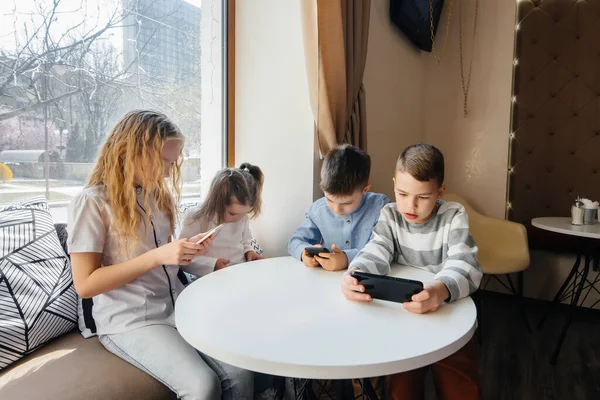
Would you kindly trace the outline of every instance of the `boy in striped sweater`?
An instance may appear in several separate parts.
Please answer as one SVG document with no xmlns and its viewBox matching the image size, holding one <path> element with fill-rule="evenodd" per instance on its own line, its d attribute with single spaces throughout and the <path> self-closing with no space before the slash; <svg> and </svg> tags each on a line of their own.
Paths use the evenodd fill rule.
<svg viewBox="0 0 600 400">
<path fill-rule="evenodd" d="M 425 313 L 435 311 L 445 302 L 451 302 L 467 296 L 477 290 L 482 277 L 482 271 L 477 259 L 477 248 L 469 232 L 468 218 L 464 207 L 457 203 L 440 201 L 445 191 L 444 181 L 444 161 L 442 153 L 435 146 L 421 144 L 408 147 L 398 158 L 394 180 L 394 187 L 396 202 L 386 205 L 382 210 L 369 242 L 352 261 L 342 280 L 342 292 L 348 300 L 371 302 L 371 298 L 350 274 L 353 269 L 384 275 L 389 273 L 391 263 L 397 263 L 427 270 L 435 274 L 432 282 L 425 282 L 423 291 L 413 296 L 410 302 L 403 303 L 405 310 L 416 313 Z M 471 341 L 455 354 L 432 365 L 432 369 L 438 395 L 445 399 L 477 399 L 481 397 L 477 374 L 476 349 Z M 390 399 L 422 399 L 424 394 L 424 379 L 427 368 L 416 370 L 387 377 L 387 385 Z"/>
</svg>

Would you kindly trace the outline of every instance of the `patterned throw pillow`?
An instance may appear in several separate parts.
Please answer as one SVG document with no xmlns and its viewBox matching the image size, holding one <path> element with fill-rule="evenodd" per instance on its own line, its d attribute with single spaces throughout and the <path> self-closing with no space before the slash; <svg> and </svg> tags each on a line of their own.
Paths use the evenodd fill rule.
<svg viewBox="0 0 600 400">
<path fill-rule="evenodd" d="M 36 349 L 47 341 L 75 328 L 77 319 L 77 297 L 72 281 L 70 263 L 59 241 L 45 198 L 40 196 L 26 201 L 8 206 L 0 207 L 0 370 Z"/>
<path fill-rule="evenodd" d="M 254 251 L 258 254 L 263 255 L 264 251 L 263 250 L 260 246 L 255 238 L 253 238 L 250 245 L 251 245 Z"/>
</svg>

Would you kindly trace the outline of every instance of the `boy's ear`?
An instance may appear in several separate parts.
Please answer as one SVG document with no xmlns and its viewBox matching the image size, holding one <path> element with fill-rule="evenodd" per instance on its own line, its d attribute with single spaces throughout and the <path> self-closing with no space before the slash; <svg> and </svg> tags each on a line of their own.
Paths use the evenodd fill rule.
<svg viewBox="0 0 600 400">
<path fill-rule="evenodd" d="M 370 189 L 372 185 L 371 184 L 367 184 L 363 190 L 362 193 L 363 194 L 367 193 Z"/>
<path fill-rule="evenodd" d="M 443 184 L 442 185 L 438 190 L 438 197 L 441 198 L 443 197 L 446 191 L 446 186 L 447 185 Z"/>
</svg>

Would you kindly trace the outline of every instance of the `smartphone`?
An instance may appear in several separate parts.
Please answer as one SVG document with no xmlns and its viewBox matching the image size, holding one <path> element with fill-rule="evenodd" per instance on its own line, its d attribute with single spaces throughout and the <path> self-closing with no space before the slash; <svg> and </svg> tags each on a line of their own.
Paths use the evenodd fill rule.
<svg viewBox="0 0 600 400">
<path fill-rule="evenodd" d="M 369 294 L 372 298 L 400 303 L 411 301 L 411 297 L 423 290 L 423 283 L 419 281 L 374 274 L 353 270 L 351 274 L 359 283 L 365 287 L 365 293 Z"/>
<path fill-rule="evenodd" d="M 332 252 L 328 249 L 323 247 L 306 247 L 304 250 L 312 257 L 318 256 L 319 253 L 330 253 Z"/>
<path fill-rule="evenodd" d="M 222 228 L 223 224 L 220 224 L 211 230 L 204 236 L 196 242 L 196 244 L 200 244 L 206 240 L 206 239 L 215 234 Z"/>
</svg>

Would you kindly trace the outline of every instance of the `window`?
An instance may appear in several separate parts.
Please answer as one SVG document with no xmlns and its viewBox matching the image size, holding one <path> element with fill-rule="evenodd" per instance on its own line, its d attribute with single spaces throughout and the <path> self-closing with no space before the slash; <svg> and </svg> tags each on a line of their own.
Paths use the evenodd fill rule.
<svg viewBox="0 0 600 400">
<path fill-rule="evenodd" d="M 185 161 L 183 167 L 183 197 L 197 199 L 215 172 L 226 164 L 227 88 L 227 49 L 226 43 L 227 0 L 20 0 L 4 6 L 0 18 L 0 164 L 0 204 L 21 200 L 36 194 L 46 194 L 56 221 L 66 221 L 66 205 L 85 183 L 107 134 L 121 116 L 131 109 L 148 108 L 160 110 L 177 123 L 186 136 Z"/>
</svg>

